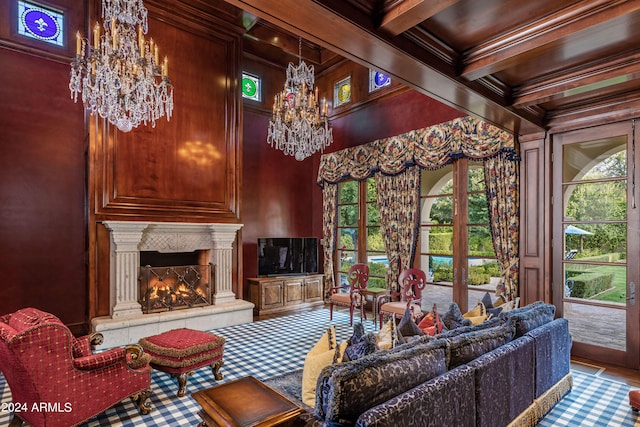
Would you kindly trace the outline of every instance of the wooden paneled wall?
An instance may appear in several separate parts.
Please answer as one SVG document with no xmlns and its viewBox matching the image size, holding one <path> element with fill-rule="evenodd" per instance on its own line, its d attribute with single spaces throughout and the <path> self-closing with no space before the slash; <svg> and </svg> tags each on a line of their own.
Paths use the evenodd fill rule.
<svg viewBox="0 0 640 427">
<path fill-rule="evenodd" d="M 521 217 L 520 256 L 520 288 L 521 306 L 541 300 L 551 304 L 549 255 L 551 251 L 551 235 L 550 231 L 551 215 L 550 197 L 549 193 L 551 174 L 549 166 L 550 162 L 550 150 L 546 147 L 545 134 L 524 136 L 520 141 L 521 159 L 520 180 L 520 213 Z"/>
<path fill-rule="evenodd" d="M 196 1 L 197 10 L 188 2 L 161 2 L 149 1 L 145 4 L 149 10 L 149 31 L 146 37 L 152 37 L 159 47 L 161 57 L 167 56 L 169 61 L 169 76 L 175 88 L 174 96 L 175 108 L 170 120 L 160 119 L 154 128 L 150 125 L 137 127 L 128 133 L 122 133 L 101 119 L 91 119 L 89 176 L 90 222 L 89 248 L 90 254 L 90 316 L 108 315 L 109 276 L 109 258 L 105 256 L 110 241 L 100 222 L 107 220 L 119 220 L 173 222 L 240 222 L 241 150 L 241 113 L 238 82 L 243 28 L 235 24 L 237 10 L 221 2 L 221 10 Z M 234 256 L 234 284 L 241 280 L 241 255 L 237 247 Z M 242 288 L 234 287 L 240 297 Z"/>
<path fill-rule="evenodd" d="M 84 116 L 82 106 L 71 101 L 68 86 L 71 57 L 75 52 L 75 46 L 54 46 L 17 34 L 17 10 L 14 1 L 0 0 L 0 119 L 0 250 L 0 315 L 30 306 L 54 313 L 71 326 L 83 327 L 86 321 L 87 295 L 85 188 L 86 177 Z M 57 5 L 63 10 L 68 27 L 81 27 L 86 9 L 84 2 L 73 0 L 58 0 Z"/>
</svg>

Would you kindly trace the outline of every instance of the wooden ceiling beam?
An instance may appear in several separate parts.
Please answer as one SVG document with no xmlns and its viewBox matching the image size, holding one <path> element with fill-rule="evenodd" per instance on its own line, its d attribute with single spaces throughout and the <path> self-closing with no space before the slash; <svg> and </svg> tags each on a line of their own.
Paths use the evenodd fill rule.
<svg viewBox="0 0 640 427">
<path fill-rule="evenodd" d="M 365 67 L 375 68 L 386 73 L 409 87 L 462 112 L 473 115 L 517 134 L 539 131 L 543 128 L 543 118 L 530 114 L 528 110 L 518 111 L 481 92 L 484 88 L 470 85 L 454 76 L 445 73 L 432 64 L 434 57 L 422 49 L 408 53 L 403 45 L 411 42 L 400 37 L 393 38 L 374 27 L 369 15 L 355 9 L 342 0 L 324 0 L 322 4 L 316 0 L 280 0 L 276 3 L 272 0 L 224 0 L 226 2 L 260 17 L 290 32 L 301 35 L 306 39 L 311 41 Z"/>
<path fill-rule="evenodd" d="M 514 107 L 521 108 L 559 98 L 573 95 L 591 90 L 596 90 L 606 86 L 610 86 L 623 83 L 632 78 L 638 78 L 640 74 L 640 51 L 634 54 L 622 56 L 614 60 L 573 71 L 554 78 L 548 78 L 541 82 L 533 82 L 517 89 L 514 94 Z"/>
<path fill-rule="evenodd" d="M 463 66 L 460 76 L 468 80 L 474 80 L 502 70 L 509 66 L 515 58 L 541 46 L 554 42 L 592 26 L 604 22 L 640 9 L 640 0 L 627 1 L 623 0 L 585 0 L 566 7 L 555 13 L 499 36 L 464 53 Z"/>
<path fill-rule="evenodd" d="M 392 36 L 400 34 L 415 26 L 448 7 L 460 1 L 461 0 L 404 0 L 384 12 L 379 28 Z"/>
<path fill-rule="evenodd" d="M 267 50 L 270 46 L 275 47 L 281 50 L 285 53 L 293 57 L 288 61 L 297 63 L 299 54 L 299 37 L 293 37 L 289 34 L 282 31 L 273 24 L 264 21 L 260 21 L 250 29 L 245 35 L 255 40 L 258 44 L 262 44 Z M 302 59 L 311 64 L 321 64 L 321 52 L 320 48 L 312 47 L 303 38 L 301 42 L 301 53 Z"/>
</svg>

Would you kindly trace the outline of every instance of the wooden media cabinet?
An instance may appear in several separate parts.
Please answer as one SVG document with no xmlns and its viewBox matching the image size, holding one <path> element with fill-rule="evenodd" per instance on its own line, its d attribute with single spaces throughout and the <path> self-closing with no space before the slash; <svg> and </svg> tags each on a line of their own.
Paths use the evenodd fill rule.
<svg viewBox="0 0 640 427">
<path fill-rule="evenodd" d="M 253 278 L 248 279 L 249 287 L 250 301 L 255 305 L 254 312 L 258 315 L 267 314 L 282 311 L 301 308 L 324 304 L 324 284 L 323 275 L 319 274 L 312 275 L 284 276 Z"/>
</svg>

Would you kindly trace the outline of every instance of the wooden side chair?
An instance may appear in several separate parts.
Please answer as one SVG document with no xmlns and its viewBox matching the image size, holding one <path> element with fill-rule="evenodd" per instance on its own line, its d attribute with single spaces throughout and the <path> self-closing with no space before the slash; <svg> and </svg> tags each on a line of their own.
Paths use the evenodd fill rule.
<svg viewBox="0 0 640 427">
<path fill-rule="evenodd" d="M 366 319 L 366 313 L 364 309 L 364 300 L 363 295 L 359 292 L 363 289 L 366 289 L 369 276 L 369 269 L 368 264 L 355 264 L 349 269 L 348 276 L 348 284 L 330 288 L 329 291 L 330 320 L 332 320 L 333 314 L 333 305 L 349 307 L 350 311 L 350 325 L 353 325 L 353 315 L 355 307 L 360 309 L 361 318 Z"/>
<path fill-rule="evenodd" d="M 415 316 L 421 313 L 421 294 L 426 285 L 426 275 L 424 271 L 414 268 L 403 270 L 398 279 L 400 287 L 399 291 L 382 296 L 378 300 L 378 312 L 380 328 L 382 328 L 383 318 L 386 315 L 393 315 L 394 320 L 396 316 L 402 317 L 409 306 Z M 400 297 L 400 301 L 393 300 Z"/>
</svg>

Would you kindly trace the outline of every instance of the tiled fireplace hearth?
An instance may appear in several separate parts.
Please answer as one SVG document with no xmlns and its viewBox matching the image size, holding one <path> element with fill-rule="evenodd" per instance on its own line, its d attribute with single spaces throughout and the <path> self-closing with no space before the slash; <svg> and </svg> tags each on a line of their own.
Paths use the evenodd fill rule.
<svg viewBox="0 0 640 427">
<path fill-rule="evenodd" d="M 94 318 L 92 322 L 92 329 L 104 335 L 104 348 L 136 343 L 140 338 L 177 328 L 185 327 L 200 330 L 208 330 L 252 321 L 253 311 L 253 304 L 237 298 L 232 289 L 233 265 L 233 243 L 242 224 L 130 222 L 132 221 L 107 221 L 103 223 L 110 233 L 110 316 Z M 155 313 L 143 314 L 142 308 L 139 302 L 139 281 L 140 251 L 155 251 L 163 253 L 180 253 L 198 251 L 208 251 L 209 261 L 214 267 L 212 305 Z"/>
</svg>

